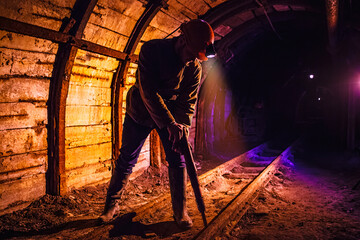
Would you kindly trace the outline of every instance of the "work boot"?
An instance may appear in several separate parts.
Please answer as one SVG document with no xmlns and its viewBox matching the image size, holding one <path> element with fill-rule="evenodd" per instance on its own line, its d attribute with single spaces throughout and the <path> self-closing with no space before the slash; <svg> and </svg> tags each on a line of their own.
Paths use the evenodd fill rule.
<svg viewBox="0 0 360 240">
<path fill-rule="evenodd" d="M 186 208 L 186 168 L 169 168 L 169 178 L 171 194 L 173 211 L 174 215 L 173 214 L 174 219 L 179 227 L 183 229 L 191 228 L 193 225 L 191 218 L 188 215 Z"/>
<path fill-rule="evenodd" d="M 100 217 L 99 216 L 99 221 L 102 223 L 106 223 L 112 220 L 115 214 L 118 212 L 119 208 L 118 203 L 120 200 L 124 192 L 124 190 L 128 182 L 130 175 L 131 174 L 124 174 L 119 172 L 115 170 L 111 178 L 109 186 L 107 193 L 105 205 L 104 210 Z"/>
</svg>

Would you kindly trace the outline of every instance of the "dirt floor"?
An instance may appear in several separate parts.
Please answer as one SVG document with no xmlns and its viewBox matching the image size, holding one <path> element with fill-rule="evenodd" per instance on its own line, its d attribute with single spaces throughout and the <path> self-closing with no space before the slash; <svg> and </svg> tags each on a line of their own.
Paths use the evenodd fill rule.
<svg viewBox="0 0 360 240">
<path fill-rule="evenodd" d="M 248 212 L 236 226 L 224 233 L 219 239 L 343 239 L 360 239 L 360 186 L 353 190 L 360 178 L 359 166 L 360 162 L 360 157 L 348 157 L 335 153 L 322 153 L 300 154 L 293 160 L 294 166 L 287 165 L 282 167 L 256 199 Z M 135 239 L 141 239 L 147 236 L 136 232 L 136 224 L 135 228 L 123 233 L 116 232 L 114 237 L 109 237 L 108 231 L 114 231 L 115 226 L 120 225 L 122 220 L 116 222 L 111 226 L 98 226 L 96 219 L 102 211 L 107 183 L 96 187 L 89 187 L 79 190 L 74 190 L 64 197 L 56 197 L 47 195 L 34 202 L 26 209 L 9 214 L 0 217 L 0 239 Z M 132 209 L 136 209 L 164 194 L 169 192 L 168 185 L 167 169 L 165 165 L 160 169 L 150 168 L 142 175 L 129 183 L 119 215 L 127 216 Z M 206 172 L 213 163 L 209 162 L 198 163 L 201 173 Z M 168 239 L 182 239 L 174 232 L 173 238 L 168 234 L 162 234 Z M 107 234 L 90 237 L 93 232 L 101 233 L 101 230 Z M 151 239 L 163 238 L 159 235 Z"/>
<path fill-rule="evenodd" d="M 25 209 L 1 216 L 0 217 L 0 239 L 69 239 L 70 230 L 75 233 L 77 228 L 80 235 L 88 233 L 82 229 L 97 227 L 99 225 L 97 219 L 103 210 L 106 192 L 108 183 L 80 189 L 75 189 L 65 196 L 56 196 L 46 195 L 39 199 L 33 202 Z M 162 165 L 161 169 L 150 167 L 141 175 L 135 179 L 130 181 L 126 188 L 118 216 L 126 215 L 146 204 L 166 194 L 170 193 L 167 166 Z M 196 163 L 199 175 L 223 163 L 223 161 L 215 159 Z M 81 236 L 74 236 L 74 239 L 78 238 L 82 240 Z"/>
<path fill-rule="evenodd" d="M 349 157 L 336 153 L 313 153 L 315 154 L 295 158 L 293 167 L 283 166 L 259 195 L 248 212 L 242 219 L 235 228 L 224 234 L 220 239 L 243 239 L 250 240 L 267 239 L 271 240 L 294 239 L 336 239 L 341 240 L 354 239 L 360 239 L 360 186 L 356 185 L 360 182 L 360 157 Z"/>
<path fill-rule="evenodd" d="M 64 196 L 56 196 L 46 195 L 31 204 L 23 210 L 1 216 L 0 219 L 0 239 L 14 237 L 19 237 L 44 236 L 58 232 L 61 240 L 61 231 L 71 228 L 79 228 L 95 226 L 96 224 L 95 220 L 101 213 L 103 209 L 107 186 L 109 184 L 102 184 L 95 187 L 88 187 L 81 189 L 76 189 Z M 167 167 L 163 166 L 161 169 L 151 168 L 147 169 L 143 174 L 134 180 L 130 181 L 123 196 L 123 203 L 120 208 L 120 215 L 130 211 L 156 198 L 169 190 Z"/>
</svg>

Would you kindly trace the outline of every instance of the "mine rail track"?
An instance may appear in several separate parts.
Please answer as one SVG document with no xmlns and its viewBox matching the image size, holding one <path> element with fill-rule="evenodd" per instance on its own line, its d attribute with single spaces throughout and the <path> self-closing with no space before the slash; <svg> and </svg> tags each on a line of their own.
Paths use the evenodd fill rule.
<svg viewBox="0 0 360 240">
<path fill-rule="evenodd" d="M 240 179 L 249 172 L 258 174 L 244 187 L 240 191 L 211 221 L 208 226 L 204 228 L 193 238 L 198 240 L 203 239 L 214 239 L 218 236 L 221 236 L 224 231 L 228 231 L 234 228 L 250 207 L 251 202 L 256 199 L 261 188 L 265 186 L 271 178 L 271 176 L 275 174 L 282 160 L 283 161 L 287 161 L 290 156 L 291 158 L 291 145 L 271 160 L 261 161 L 254 161 L 262 165 L 268 164 L 267 166 L 261 167 L 244 167 L 243 172 L 234 176 Z M 249 159 L 251 159 L 251 154 L 247 153 L 246 154 Z M 241 163 L 247 163 L 247 158 L 246 160 Z"/>
<path fill-rule="evenodd" d="M 277 169 L 282 161 L 291 157 L 291 153 L 292 145 L 271 147 L 269 143 L 265 143 L 232 159 L 209 171 L 199 176 L 199 181 L 202 191 L 206 208 L 206 216 L 209 223 L 205 228 L 200 214 L 197 209 L 193 193 L 189 182 L 187 189 L 187 208 L 194 224 L 193 228 L 186 231 L 180 231 L 172 220 L 171 198 L 170 194 L 165 194 L 152 201 L 132 210 L 132 212 L 119 217 L 111 224 L 94 228 L 89 232 L 79 239 L 104 239 L 104 235 L 110 238 L 115 238 L 121 236 L 121 239 L 157 238 L 164 239 L 174 239 L 174 237 L 180 239 L 214 239 L 222 233 L 226 229 L 231 229 L 241 218 L 245 214 L 251 203 L 256 197 L 261 189 L 270 180 L 271 176 L 275 174 Z"/>
</svg>

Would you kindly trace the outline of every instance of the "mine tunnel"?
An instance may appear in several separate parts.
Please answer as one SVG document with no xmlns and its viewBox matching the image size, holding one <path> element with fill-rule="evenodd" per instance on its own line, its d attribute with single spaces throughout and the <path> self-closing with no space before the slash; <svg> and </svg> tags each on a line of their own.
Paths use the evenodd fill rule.
<svg viewBox="0 0 360 240">
<path fill-rule="evenodd" d="M 13 0 L 0 1 L 0 238 L 5 239 L 219 239 L 360 239 L 360 119 L 359 110 L 360 78 L 360 2 L 349 0 L 76 0 Z M 150 40 L 182 38 L 181 25 L 195 19 L 205 20 L 213 28 L 216 57 L 200 62 L 202 72 L 188 138 L 197 174 L 188 178 L 197 180 L 205 209 L 202 214 L 192 181 L 187 182 L 187 209 L 193 224 L 191 229 L 179 229 L 173 218 L 166 155 L 158 133 L 154 129 L 147 137 L 123 194 L 118 212 L 110 223 L 99 224 L 98 219 L 103 210 L 108 187 L 123 140 L 123 123 L 127 112 L 126 95 L 136 82 L 142 46 Z"/>
</svg>

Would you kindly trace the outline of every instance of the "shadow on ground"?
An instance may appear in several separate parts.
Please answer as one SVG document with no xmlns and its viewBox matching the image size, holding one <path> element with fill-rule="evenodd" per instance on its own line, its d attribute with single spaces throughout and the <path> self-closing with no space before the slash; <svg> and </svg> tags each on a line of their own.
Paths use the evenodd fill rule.
<svg viewBox="0 0 360 240">
<path fill-rule="evenodd" d="M 70 229 L 74 229 L 78 230 L 92 228 L 98 225 L 98 221 L 96 217 L 95 219 L 82 219 L 69 222 L 54 227 L 49 229 L 37 231 L 36 230 L 28 231 L 5 231 L 1 233 L 0 234 L 0 239 L 4 239 L 18 237 L 22 237 L 39 236 L 43 235 L 43 236 L 52 234 L 60 232 L 66 230 Z"/>
<path fill-rule="evenodd" d="M 137 214 L 133 212 L 134 213 L 129 213 L 121 216 L 114 220 L 113 224 L 113 228 L 109 231 L 109 237 L 118 237 L 126 235 L 140 236 L 145 238 L 150 237 L 158 236 L 159 237 L 168 237 L 174 234 L 179 233 L 185 231 L 179 228 L 174 221 L 168 221 L 151 224 L 147 225 L 139 222 L 140 221 L 133 221 L 133 219 Z"/>
</svg>

